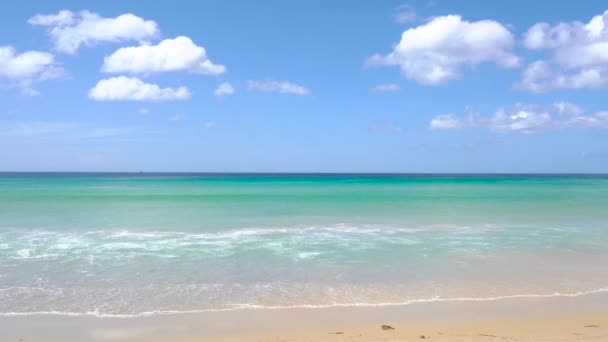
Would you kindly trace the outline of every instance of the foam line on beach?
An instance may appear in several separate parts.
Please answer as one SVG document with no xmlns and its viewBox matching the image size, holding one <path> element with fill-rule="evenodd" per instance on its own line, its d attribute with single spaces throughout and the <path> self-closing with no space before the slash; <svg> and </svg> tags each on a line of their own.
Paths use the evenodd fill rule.
<svg viewBox="0 0 608 342">
<path fill-rule="evenodd" d="M 244 304 L 235 305 L 228 308 L 185 310 L 165 310 L 149 311 L 133 314 L 119 314 L 103 313 L 96 310 L 84 312 L 42 311 L 30 312 L 0 312 L 0 317 L 32 316 L 41 315 L 69 316 L 78 317 L 86 316 L 90 317 L 107 318 L 133 318 L 166 315 L 192 314 L 216 312 L 225 312 L 241 310 L 274 310 L 297 309 L 315 309 L 349 307 L 387 307 L 404 306 L 418 304 L 448 302 L 487 302 L 514 299 L 533 299 L 554 298 L 563 297 L 570 298 L 603 293 L 608 293 L 608 287 L 598 289 L 568 293 L 534 294 L 520 294 L 489 297 L 463 297 L 443 298 L 439 297 L 415 299 L 404 302 L 386 303 L 341 303 L 317 305 L 293 305 L 271 306 Z"/>
</svg>

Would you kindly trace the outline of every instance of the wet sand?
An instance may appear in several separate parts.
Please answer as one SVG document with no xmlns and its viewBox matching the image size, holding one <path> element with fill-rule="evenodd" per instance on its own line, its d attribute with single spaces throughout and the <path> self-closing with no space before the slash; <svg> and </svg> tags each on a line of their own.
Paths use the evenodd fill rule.
<svg viewBox="0 0 608 342">
<path fill-rule="evenodd" d="M 105 318 L 86 316 L 33 315 L 29 316 L 0 317 L 0 341 L 39 341 L 44 342 L 95 341 L 161 342 L 228 341 L 419 341 L 423 340 L 444 341 L 608 341 L 608 293 L 598 293 L 574 297 L 526 298 L 471 302 L 446 302 L 424 303 L 401 306 L 270 309 L 245 309 L 232 311 L 163 315 L 132 318 Z M 383 324 L 395 329 L 382 329 Z"/>
</svg>

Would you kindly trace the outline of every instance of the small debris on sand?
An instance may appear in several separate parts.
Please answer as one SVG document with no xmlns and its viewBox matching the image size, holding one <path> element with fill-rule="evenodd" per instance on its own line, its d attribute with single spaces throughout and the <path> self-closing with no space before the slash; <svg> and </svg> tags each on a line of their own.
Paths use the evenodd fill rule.
<svg viewBox="0 0 608 342">
<path fill-rule="evenodd" d="M 334 334 L 339 335 L 344 333 L 342 332 L 331 332 L 328 334 Z"/>
<path fill-rule="evenodd" d="M 591 325 L 587 325 L 583 327 L 590 328 L 598 328 L 599 326 L 592 324 Z"/>
<path fill-rule="evenodd" d="M 425 335 L 420 335 L 420 339 L 425 339 L 426 338 Z"/>
<path fill-rule="evenodd" d="M 381 328 L 383 330 L 395 330 L 395 328 L 389 325 L 382 325 Z"/>
<path fill-rule="evenodd" d="M 482 333 L 478 335 L 482 336 L 487 337 L 499 338 L 500 337 L 495 335 L 489 334 L 484 334 Z"/>
</svg>

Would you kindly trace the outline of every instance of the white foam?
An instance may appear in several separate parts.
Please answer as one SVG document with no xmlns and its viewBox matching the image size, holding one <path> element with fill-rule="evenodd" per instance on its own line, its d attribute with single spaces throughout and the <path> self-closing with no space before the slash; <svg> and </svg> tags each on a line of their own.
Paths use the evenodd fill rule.
<svg viewBox="0 0 608 342">
<path fill-rule="evenodd" d="M 29 258 L 31 253 L 30 249 L 22 249 L 17 251 L 16 250 L 15 254 L 22 258 Z"/>
<path fill-rule="evenodd" d="M 320 252 L 314 252 L 310 251 L 312 252 L 302 252 L 298 253 L 298 258 L 301 259 L 306 259 L 315 258 L 315 257 L 320 255 L 324 253 Z"/>
<path fill-rule="evenodd" d="M 490 297 L 460 297 L 444 298 L 438 297 L 414 299 L 403 302 L 387 303 L 342 303 L 315 305 L 291 305 L 269 306 L 253 304 L 239 304 L 226 308 L 187 310 L 161 310 L 149 311 L 132 314 L 114 314 L 101 312 L 97 309 L 89 311 L 83 312 L 47 311 L 19 312 L 0 312 L 0 317 L 4 316 L 8 317 L 21 316 L 51 315 L 64 316 L 76 316 L 74 317 L 89 316 L 103 318 L 133 318 L 163 315 L 194 314 L 201 313 L 235 311 L 240 310 L 273 310 L 296 309 L 315 309 L 345 307 L 385 307 L 404 306 L 418 304 L 448 302 L 487 302 L 514 299 L 532 299 L 555 298 L 562 297 L 571 298 L 603 293 L 608 293 L 608 287 L 598 289 L 569 293 L 533 294 L 519 294 Z"/>
<path fill-rule="evenodd" d="M 146 252 L 158 252 L 159 257 L 164 252 L 170 253 L 177 248 L 190 247 L 208 247 L 206 252 L 217 255 L 226 255 L 224 250 L 240 244 L 260 242 L 263 248 L 285 252 L 290 250 L 290 243 L 297 239 L 303 243 L 327 242 L 344 244 L 354 249 L 372 247 L 373 243 L 394 242 L 404 245 L 421 244 L 420 240 L 410 234 L 396 236 L 397 234 L 410 233 L 415 230 L 399 227 L 367 225 L 356 226 L 343 224 L 329 226 L 305 226 L 262 228 L 246 228 L 235 230 L 201 233 L 158 231 L 104 230 L 80 232 L 66 231 L 12 230 L 0 234 L 0 240 L 4 251 L 12 251 L 17 258 L 46 258 L 66 256 L 76 256 L 80 254 L 95 254 L 103 258 L 109 256 L 104 254 L 108 251 L 124 252 L 124 250 L 136 250 Z"/>
</svg>

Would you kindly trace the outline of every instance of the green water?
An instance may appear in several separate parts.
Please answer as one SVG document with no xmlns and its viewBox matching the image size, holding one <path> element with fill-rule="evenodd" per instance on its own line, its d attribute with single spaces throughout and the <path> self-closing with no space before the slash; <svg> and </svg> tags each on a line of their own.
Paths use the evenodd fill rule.
<svg viewBox="0 0 608 342">
<path fill-rule="evenodd" d="M 173 174 L 0 174 L 0 309 L 1 313 L 56 312 L 115 314 L 139 314 L 143 312 L 220 309 L 250 306 L 332 305 L 398 303 L 430 298 L 484 297 L 602 290 L 608 286 L 608 272 L 602 266 L 608 251 L 608 176 L 486 175 L 235 175 Z M 564 279 L 563 273 L 568 271 L 572 279 Z"/>
<path fill-rule="evenodd" d="M 56 176 L 0 177 L 1 194 L 0 223 L 3 227 L 55 229 L 107 228 L 210 231 L 248 227 L 264 227 L 348 223 L 416 225 L 423 224 L 533 223 L 538 222 L 552 223 L 601 222 L 607 216 L 602 214 L 608 201 L 608 179 L 601 177 L 580 177 L 488 176 L 451 177 L 363 176 L 142 176 L 135 175 L 113 176 Z"/>
</svg>

